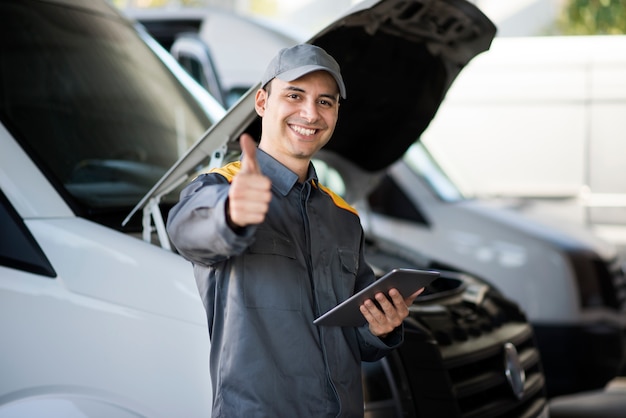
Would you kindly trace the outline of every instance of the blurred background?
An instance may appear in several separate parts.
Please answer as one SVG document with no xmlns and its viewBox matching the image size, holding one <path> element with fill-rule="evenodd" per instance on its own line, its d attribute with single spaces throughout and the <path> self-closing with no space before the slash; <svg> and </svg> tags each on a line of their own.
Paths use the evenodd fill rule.
<svg viewBox="0 0 626 418">
<path fill-rule="evenodd" d="M 524 36 L 547 35 L 623 34 L 626 29 L 626 2 L 620 0 L 469 0 L 480 8 L 499 28 L 498 36 Z M 289 30 L 311 35 L 317 32 L 339 15 L 362 0 L 113 0 L 114 4 L 123 9 L 132 8 L 160 8 L 201 7 L 206 6 L 217 7 L 240 14 L 264 18 L 273 21 Z"/>
<path fill-rule="evenodd" d="M 456 80 L 422 140 L 448 174 L 467 196 L 499 200 L 530 215 L 536 214 L 552 222 L 582 225 L 626 252 L 626 115 L 626 0 L 472 0 L 497 26 L 498 32 L 490 50 L 476 57 Z M 270 25 L 298 40 L 306 40 L 360 1 L 344 0 L 111 0 L 120 8 L 129 12 L 148 9 L 174 13 L 188 9 L 217 8 Z M 235 67 L 225 72 L 227 77 L 234 73 Z"/>
</svg>

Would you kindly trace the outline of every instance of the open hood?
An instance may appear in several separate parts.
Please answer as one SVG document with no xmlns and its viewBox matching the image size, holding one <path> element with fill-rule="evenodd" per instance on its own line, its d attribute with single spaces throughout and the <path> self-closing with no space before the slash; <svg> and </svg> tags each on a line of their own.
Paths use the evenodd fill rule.
<svg viewBox="0 0 626 418">
<path fill-rule="evenodd" d="M 347 98 L 341 104 L 339 120 L 334 135 L 324 149 L 338 154 L 366 171 L 375 172 L 385 168 L 400 158 L 409 146 L 419 138 L 435 115 L 451 84 L 461 70 L 473 57 L 489 48 L 497 30 L 492 22 L 473 5 L 464 0 L 365 0 L 308 41 L 327 50 L 340 64 L 347 91 Z M 258 85 L 250 90 L 167 172 L 126 218 L 125 223 L 152 198 L 158 198 L 195 174 L 199 167 L 214 166 L 229 148 L 238 148 L 237 138 L 244 132 L 250 132 L 256 138 L 260 138 L 260 121 L 254 110 L 254 97 Z"/>
</svg>

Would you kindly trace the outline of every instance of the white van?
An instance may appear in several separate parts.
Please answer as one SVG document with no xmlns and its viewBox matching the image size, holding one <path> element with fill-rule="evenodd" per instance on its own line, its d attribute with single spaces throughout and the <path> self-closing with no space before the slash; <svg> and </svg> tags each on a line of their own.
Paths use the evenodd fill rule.
<svg viewBox="0 0 626 418">
<path fill-rule="evenodd" d="M 221 116 L 225 111 L 177 65 L 170 55 L 144 33 L 140 33 L 105 1 L 36 1 L 0 2 L 0 333 L 0 418 L 65 417 L 209 417 L 211 409 L 211 385 L 208 372 L 208 337 L 205 317 L 189 264 L 179 256 L 138 239 L 142 219 L 138 216 L 123 230 L 120 224 L 128 211 L 179 156 Z"/>
</svg>

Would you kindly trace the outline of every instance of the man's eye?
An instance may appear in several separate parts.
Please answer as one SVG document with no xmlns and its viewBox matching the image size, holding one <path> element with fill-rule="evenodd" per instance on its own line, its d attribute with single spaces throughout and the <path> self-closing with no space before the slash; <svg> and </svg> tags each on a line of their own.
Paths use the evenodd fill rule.
<svg viewBox="0 0 626 418">
<path fill-rule="evenodd" d="M 292 93 L 293 94 L 288 94 L 290 95 L 286 96 L 292 99 L 296 99 L 300 96 L 298 94 Z"/>
</svg>

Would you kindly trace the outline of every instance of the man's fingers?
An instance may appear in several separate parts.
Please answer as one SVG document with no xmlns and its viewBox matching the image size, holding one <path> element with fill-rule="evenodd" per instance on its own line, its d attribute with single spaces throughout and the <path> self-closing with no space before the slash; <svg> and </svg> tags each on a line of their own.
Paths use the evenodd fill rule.
<svg viewBox="0 0 626 418">
<path fill-rule="evenodd" d="M 229 201 L 228 210 L 226 214 L 230 223 L 237 227 L 244 227 L 248 225 L 262 223 L 268 210 L 271 199 L 271 183 L 270 179 L 262 174 L 256 156 L 257 148 L 255 142 L 251 136 L 247 134 L 243 134 L 240 138 L 240 144 L 242 152 L 241 169 L 233 179 L 228 193 Z"/>
<path fill-rule="evenodd" d="M 252 137 L 249 134 L 243 133 L 240 138 L 240 144 L 242 151 L 242 164 L 240 172 L 245 173 L 260 173 L 260 171 L 256 157 L 256 151 L 257 149 L 256 144 Z"/>
<path fill-rule="evenodd" d="M 374 335 L 381 336 L 385 336 L 394 329 L 402 324 L 402 321 L 408 316 L 409 312 L 408 307 L 415 297 L 417 297 L 424 289 L 419 290 L 405 299 L 402 296 L 396 289 L 390 289 L 388 293 L 389 297 L 382 293 L 377 293 L 374 298 L 377 303 L 372 300 L 366 300 L 360 307 L 361 312 L 369 324 L 370 330 Z"/>
</svg>

